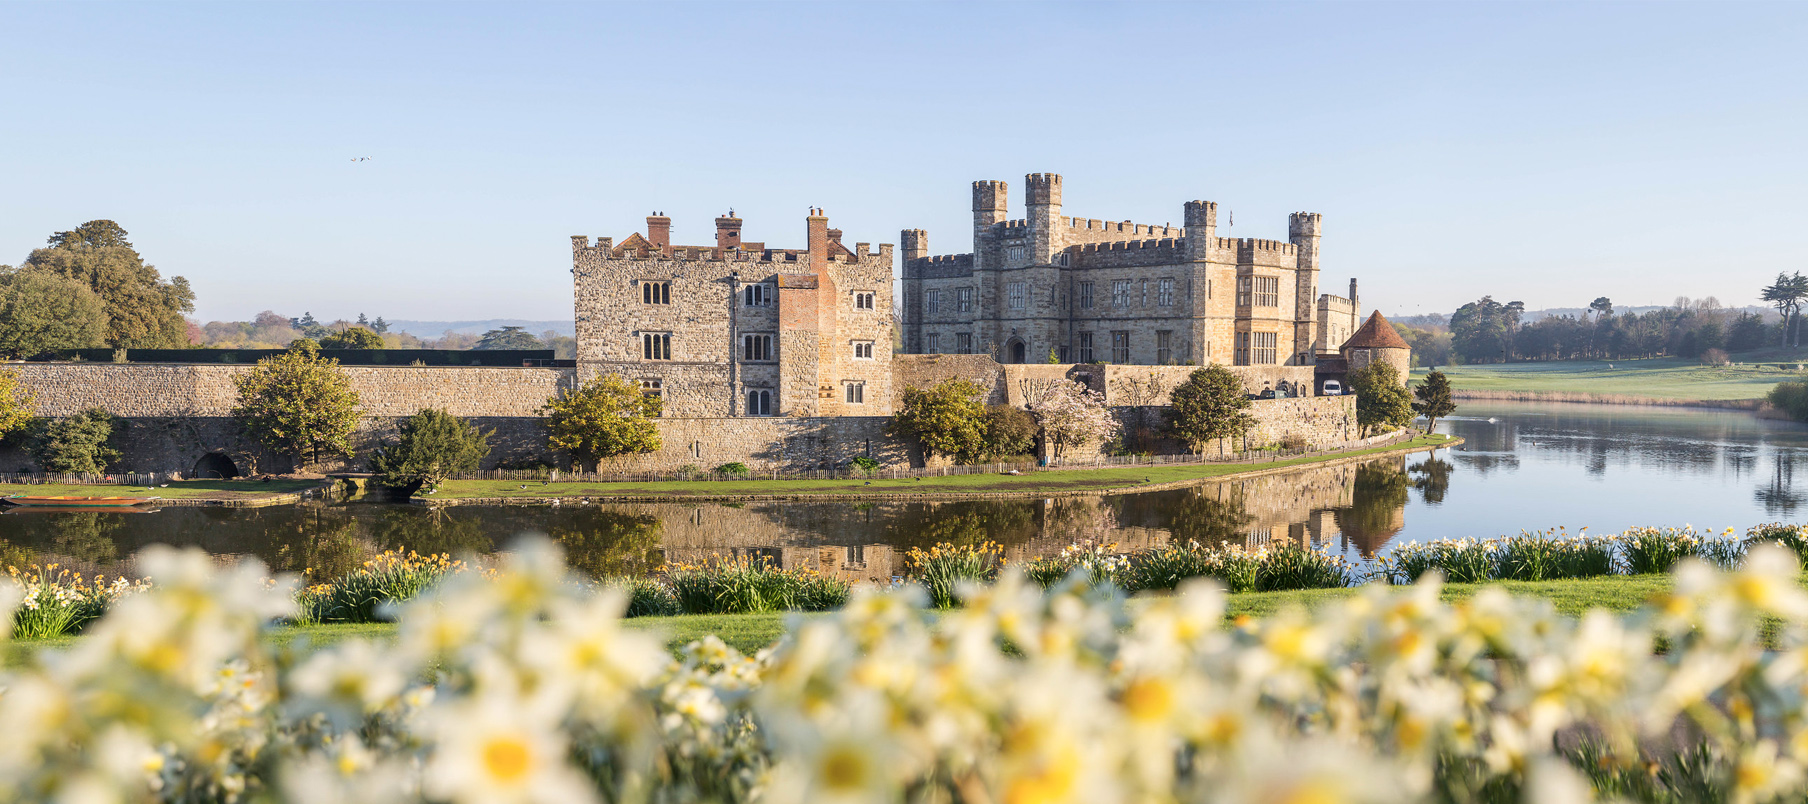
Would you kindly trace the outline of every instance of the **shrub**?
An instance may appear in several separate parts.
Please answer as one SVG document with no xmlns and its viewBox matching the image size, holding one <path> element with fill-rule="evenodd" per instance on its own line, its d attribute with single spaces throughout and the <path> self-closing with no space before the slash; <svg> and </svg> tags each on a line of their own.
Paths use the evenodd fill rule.
<svg viewBox="0 0 1808 804">
<path fill-rule="evenodd" d="M 1808 526 L 1778 523 L 1756 525 L 1748 530 L 1744 540 L 1747 546 L 1766 542 L 1778 544 L 1795 552 L 1799 559 L 1808 561 Z"/>
<path fill-rule="evenodd" d="M 806 569 L 787 570 L 779 568 L 764 558 L 728 558 L 716 556 L 701 563 L 668 565 L 664 570 L 665 580 L 682 611 L 689 614 L 754 613 L 789 610 L 802 611 L 825 611 L 841 607 L 848 599 L 850 588 L 847 582 Z"/>
<path fill-rule="evenodd" d="M 1725 350 L 1718 348 L 1710 348 L 1703 351 L 1698 359 L 1702 365 L 1715 366 L 1724 366 L 1730 364 L 1730 356 Z"/>
<path fill-rule="evenodd" d="M 1254 591 L 1273 591 L 1303 589 L 1339 588 L 1351 585 L 1355 575 L 1347 561 L 1339 556 L 1333 556 L 1316 549 L 1288 544 L 1265 549 L 1258 557 Z"/>
<path fill-rule="evenodd" d="M 850 460 L 850 464 L 856 469 L 869 477 L 875 475 L 880 466 L 879 462 L 869 457 L 863 456 L 856 456 Z"/>
<path fill-rule="evenodd" d="M 69 417 L 39 421 L 30 440 L 30 450 L 38 466 L 45 472 L 99 474 L 106 471 L 107 466 L 120 458 L 121 452 L 109 445 L 118 419 L 104 409 L 93 408 Z"/>
<path fill-rule="evenodd" d="M 960 463 L 974 463 L 984 448 L 984 407 L 978 398 L 985 392 L 978 385 L 963 379 L 946 379 L 927 389 L 912 388 L 905 390 L 902 405 L 886 425 L 886 433 L 894 437 L 914 441 L 927 459 L 937 456 L 950 457 Z"/>
<path fill-rule="evenodd" d="M 1541 532 L 1535 536 L 1523 533 L 1520 537 L 1494 541 L 1494 570 L 1490 579 L 1533 581 L 1593 577 L 1612 574 L 1614 566 L 1614 540 L 1605 538 L 1554 536 Z"/>
<path fill-rule="evenodd" d="M 914 547 L 905 555 L 908 578 L 924 586 L 933 605 L 939 608 L 951 608 L 959 603 L 959 586 L 964 582 L 987 583 L 995 580 L 1004 564 L 1002 547 L 990 540 L 976 545 L 957 545 L 945 542 L 938 543 L 927 551 Z"/>
<path fill-rule="evenodd" d="M 1208 444 L 1234 438 L 1241 438 L 1256 424 L 1242 379 L 1225 367 L 1216 364 L 1195 371 L 1172 392 L 1169 426 L 1174 436 L 1188 444 L 1198 453 Z"/>
<path fill-rule="evenodd" d="M 600 585 L 622 589 L 629 594 L 629 601 L 623 616 L 630 617 L 657 616 L 669 616 L 683 613 L 677 597 L 669 587 L 657 579 L 640 576 L 619 576 L 603 580 Z"/>
<path fill-rule="evenodd" d="M 1491 543 L 1470 539 L 1455 540 L 1439 540 L 1423 544 L 1412 542 L 1395 548 L 1378 559 L 1377 572 L 1391 583 L 1408 584 L 1416 582 L 1426 573 L 1434 569 L 1442 572 L 1449 583 L 1477 583 L 1492 579 L 1495 570 Z"/>
<path fill-rule="evenodd" d="M 465 420 L 441 410 L 428 408 L 400 422 L 398 438 L 380 448 L 372 460 L 376 481 L 386 487 L 413 490 L 417 488 L 436 489 L 451 474 L 475 470 L 491 448 L 489 439 L 492 434 Z"/>
<path fill-rule="evenodd" d="M 303 347 L 259 361 L 254 368 L 234 378 L 238 398 L 232 413 L 249 436 L 273 450 L 293 458 L 298 467 L 309 460 L 317 464 L 324 454 L 348 454 L 351 450 L 350 438 L 360 419 L 360 398 L 336 360 L 322 358 L 313 347 Z"/>
<path fill-rule="evenodd" d="M 453 560 L 447 553 L 427 556 L 391 549 L 365 562 L 361 568 L 331 581 L 305 589 L 299 601 L 303 620 L 320 623 L 356 623 L 383 622 L 392 619 L 391 606 L 414 598 L 449 575 L 468 570 L 463 561 Z"/>
<path fill-rule="evenodd" d="M 54 564 L 31 565 L 22 570 L 12 566 L 6 567 L 9 578 L 23 593 L 12 618 L 12 637 L 22 639 L 50 638 L 79 633 L 86 625 L 102 616 L 110 604 L 124 597 L 151 588 L 148 581 L 128 581 L 121 576 L 109 584 L 98 574 L 91 579 Z"/>
<path fill-rule="evenodd" d="M 1105 544 L 1088 539 L 1065 547 L 1055 556 L 1038 558 L 1028 564 L 1025 574 L 1045 589 L 1053 587 L 1078 571 L 1084 584 L 1094 586 L 1119 583 L 1118 575 L 1126 563 L 1126 557 L 1115 552 L 1117 544 Z"/>
<path fill-rule="evenodd" d="M 1040 431 L 1036 418 L 1027 411 L 1010 405 L 991 405 L 986 408 L 984 424 L 984 461 L 997 461 L 1004 456 L 1024 454 L 1033 451 L 1036 437 Z"/>
<path fill-rule="evenodd" d="M 1767 400 L 1771 406 L 1785 413 L 1798 421 L 1808 422 L 1808 383 L 1800 382 L 1784 382 L 1773 386 L 1767 395 Z"/>
<path fill-rule="evenodd" d="M 751 475 L 751 471 L 747 465 L 741 462 L 729 462 L 715 466 L 711 471 L 716 474 L 738 477 L 747 477 Z"/>
<path fill-rule="evenodd" d="M 1240 544 L 1211 548 L 1202 547 L 1196 541 L 1183 545 L 1168 545 L 1158 549 L 1139 552 L 1129 557 L 1119 575 L 1121 585 L 1128 591 L 1173 590 L 1190 578 L 1209 577 L 1219 579 L 1230 592 L 1255 591 L 1260 559 L 1258 554 L 1248 552 Z"/>
</svg>

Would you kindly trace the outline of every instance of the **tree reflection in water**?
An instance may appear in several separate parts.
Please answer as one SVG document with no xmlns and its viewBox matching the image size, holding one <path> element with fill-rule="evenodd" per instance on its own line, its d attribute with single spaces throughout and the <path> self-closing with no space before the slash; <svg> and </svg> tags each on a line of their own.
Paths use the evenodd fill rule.
<svg viewBox="0 0 1808 804">
<path fill-rule="evenodd" d="M 1767 484 L 1754 490 L 1754 498 L 1762 505 L 1767 516 L 1780 517 L 1791 517 L 1803 501 L 1803 495 L 1793 487 L 1793 471 L 1795 460 L 1793 456 L 1778 454 L 1774 458 L 1774 467 L 1772 475 Z"/>
<path fill-rule="evenodd" d="M 1449 487 L 1451 474 L 1454 468 L 1451 463 L 1436 458 L 1435 454 L 1420 464 L 1412 466 L 1409 471 L 1413 475 L 1412 486 L 1420 492 L 1422 500 L 1429 505 L 1436 505 L 1443 502 Z"/>
<path fill-rule="evenodd" d="M 1404 528 L 1404 510 L 1408 496 L 1408 478 L 1400 460 L 1377 460 L 1357 466 L 1353 483 L 1352 507 L 1336 511 L 1337 526 L 1345 539 L 1357 547 L 1363 557 L 1372 557 L 1377 549 L 1395 534 Z"/>
<path fill-rule="evenodd" d="M 550 534 L 566 551 L 568 564 L 574 569 L 596 578 L 648 574 L 663 564 L 663 524 L 654 516 L 597 509 L 583 511 L 581 516 L 562 521 L 550 528 Z"/>
<path fill-rule="evenodd" d="M 1205 546 L 1214 546 L 1227 543 L 1242 543 L 1245 539 L 1245 529 L 1256 520 L 1251 516 L 1240 498 L 1221 499 L 1214 494 L 1216 489 L 1198 488 L 1190 490 L 1174 504 L 1168 526 L 1173 542 L 1179 544 L 1195 542 Z"/>
</svg>

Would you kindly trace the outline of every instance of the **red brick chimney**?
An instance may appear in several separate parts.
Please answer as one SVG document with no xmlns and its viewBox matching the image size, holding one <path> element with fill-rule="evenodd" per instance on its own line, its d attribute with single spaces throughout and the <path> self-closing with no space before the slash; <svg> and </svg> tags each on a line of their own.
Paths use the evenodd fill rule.
<svg viewBox="0 0 1808 804">
<path fill-rule="evenodd" d="M 742 219 L 735 217 L 732 208 L 726 216 L 716 218 L 716 244 L 719 249 L 730 249 L 739 248 L 742 243 L 741 239 Z"/>
<path fill-rule="evenodd" d="M 824 274 L 826 268 L 829 242 L 827 219 L 822 210 L 813 208 L 807 219 L 807 246 L 811 270 L 820 276 Z"/>
<path fill-rule="evenodd" d="M 670 254 L 670 235 L 671 223 L 670 218 L 657 212 L 646 219 L 647 227 L 647 238 L 651 245 L 664 253 Z"/>
</svg>

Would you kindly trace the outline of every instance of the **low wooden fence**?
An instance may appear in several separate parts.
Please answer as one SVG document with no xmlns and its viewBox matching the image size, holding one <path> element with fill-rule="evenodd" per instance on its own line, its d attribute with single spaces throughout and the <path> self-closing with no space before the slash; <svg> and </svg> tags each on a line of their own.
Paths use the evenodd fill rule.
<svg viewBox="0 0 1808 804">
<path fill-rule="evenodd" d="M 59 484 L 98 485 L 120 485 L 153 487 L 170 481 L 173 475 L 161 473 L 60 474 L 56 473 L 0 473 L 0 484 L 40 485 Z"/>
</svg>

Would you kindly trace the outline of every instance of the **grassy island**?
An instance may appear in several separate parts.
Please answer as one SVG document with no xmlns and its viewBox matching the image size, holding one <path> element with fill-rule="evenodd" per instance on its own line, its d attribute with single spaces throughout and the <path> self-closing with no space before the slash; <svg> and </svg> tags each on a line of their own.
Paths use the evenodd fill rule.
<svg viewBox="0 0 1808 804">
<path fill-rule="evenodd" d="M 297 501 L 299 493 L 320 487 L 323 481 L 317 479 L 273 479 L 266 481 L 250 479 L 236 480 L 198 480 L 174 481 L 155 487 L 140 485 L 47 483 L 43 484 L 0 484 L 0 496 L 24 495 L 37 496 L 95 496 L 159 497 L 164 504 L 181 505 L 203 504 L 240 505 L 279 504 Z"/>
</svg>

